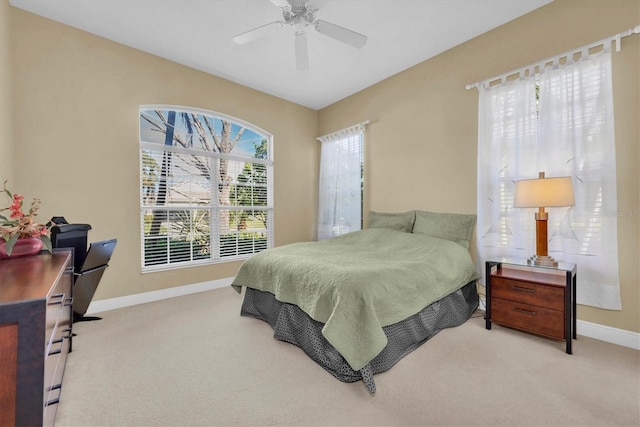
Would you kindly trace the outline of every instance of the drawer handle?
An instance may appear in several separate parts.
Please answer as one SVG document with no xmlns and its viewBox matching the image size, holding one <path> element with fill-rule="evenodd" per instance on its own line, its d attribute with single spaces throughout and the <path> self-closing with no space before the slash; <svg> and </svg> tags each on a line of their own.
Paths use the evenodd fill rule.
<svg viewBox="0 0 640 427">
<path fill-rule="evenodd" d="M 59 398 L 55 398 L 55 399 L 47 401 L 46 405 L 44 406 L 50 406 L 55 405 L 59 403 Z"/>
<path fill-rule="evenodd" d="M 52 356 L 58 354 L 59 354 L 63 351 L 62 350 L 60 347 L 59 349 L 53 350 L 48 353 L 48 356 Z"/>
<path fill-rule="evenodd" d="M 526 314 L 530 315 L 534 315 L 534 317 L 537 313 L 534 311 L 527 310 L 520 308 L 519 309 L 518 307 L 514 308 L 514 312 L 515 311 Z"/>
<path fill-rule="evenodd" d="M 66 299 L 64 305 L 65 307 L 72 306 L 73 302 L 73 297 L 69 297 L 71 298 Z"/>
<path fill-rule="evenodd" d="M 60 354 L 64 345 L 64 339 L 69 339 L 68 335 L 63 337 L 52 341 L 52 347 L 56 344 L 61 344 L 58 349 L 51 350 L 48 354 L 48 356 L 52 356 L 58 354 Z"/>
<path fill-rule="evenodd" d="M 48 300 L 48 305 L 59 305 L 63 303 L 64 297 L 64 293 L 59 293 L 61 294 L 56 294 L 52 295 L 49 301 Z"/>
<path fill-rule="evenodd" d="M 57 398 L 50 400 L 47 401 L 45 405 L 46 407 L 58 404 L 60 400 L 60 393 L 59 393 Z M 56 390 L 61 389 L 62 385 L 60 382 L 59 384 L 52 386 L 49 389 L 49 391 L 53 391 Z"/>
<path fill-rule="evenodd" d="M 514 285 L 513 288 L 515 291 L 531 293 L 535 293 L 536 291 L 535 289 L 522 287 L 520 286 Z"/>
</svg>

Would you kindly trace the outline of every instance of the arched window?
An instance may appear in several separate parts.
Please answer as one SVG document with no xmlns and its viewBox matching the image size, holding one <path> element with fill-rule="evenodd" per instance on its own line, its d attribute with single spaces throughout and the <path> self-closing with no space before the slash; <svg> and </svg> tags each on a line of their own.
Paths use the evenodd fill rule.
<svg viewBox="0 0 640 427">
<path fill-rule="evenodd" d="M 244 259 L 273 245 L 273 198 L 272 135 L 241 120 L 213 112 L 190 108 L 171 106 L 140 106 L 140 200 L 142 259 L 142 271 L 150 271 Z"/>
</svg>

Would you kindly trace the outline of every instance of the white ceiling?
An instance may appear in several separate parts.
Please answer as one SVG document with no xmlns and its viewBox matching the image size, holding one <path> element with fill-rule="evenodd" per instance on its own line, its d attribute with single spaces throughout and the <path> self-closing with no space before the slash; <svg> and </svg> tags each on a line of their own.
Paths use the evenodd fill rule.
<svg viewBox="0 0 640 427">
<path fill-rule="evenodd" d="M 232 36 L 271 22 L 282 20 L 282 11 L 268 0 L 10 0 L 11 5 L 100 36 L 314 109 L 322 108 L 466 41 L 546 4 L 553 0 L 314 0 L 320 7 L 314 17 L 339 25 L 368 36 L 368 43 L 360 50 L 315 32 L 310 26 L 307 32 L 310 69 L 303 71 L 296 70 L 292 29 L 288 27 L 267 37 L 242 45 L 232 42 Z"/>
</svg>

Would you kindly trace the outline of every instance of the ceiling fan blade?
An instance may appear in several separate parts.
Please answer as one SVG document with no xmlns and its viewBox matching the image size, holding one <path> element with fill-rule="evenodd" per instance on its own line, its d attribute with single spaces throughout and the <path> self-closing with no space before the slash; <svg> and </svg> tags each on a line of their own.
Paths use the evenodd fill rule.
<svg viewBox="0 0 640 427">
<path fill-rule="evenodd" d="M 288 0 L 270 0 L 271 2 L 272 3 L 278 7 L 283 9 L 287 8 L 291 8 L 291 5 Z"/>
<path fill-rule="evenodd" d="M 321 20 L 315 20 L 314 25 L 317 32 L 357 48 L 361 48 L 366 45 L 367 40 L 366 36 L 329 22 Z"/>
<path fill-rule="evenodd" d="M 296 63 L 297 69 L 302 70 L 307 70 L 309 65 L 308 52 L 308 48 L 307 44 L 306 33 L 302 31 L 297 31 L 294 36 L 295 49 Z"/>
<path fill-rule="evenodd" d="M 271 34 L 285 27 L 285 23 L 281 21 L 276 21 L 271 23 L 261 26 L 240 34 L 233 36 L 232 40 L 238 44 L 243 44 Z"/>
</svg>

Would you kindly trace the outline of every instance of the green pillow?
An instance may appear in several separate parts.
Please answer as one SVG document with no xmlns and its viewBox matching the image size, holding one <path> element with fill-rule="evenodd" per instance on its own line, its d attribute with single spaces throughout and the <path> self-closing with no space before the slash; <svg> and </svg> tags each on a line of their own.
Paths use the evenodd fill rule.
<svg viewBox="0 0 640 427">
<path fill-rule="evenodd" d="M 471 214 L 438 213 L 423 211 L 416 211 L 416 216 L 413 228 L 413 233 L 417 233 L 426 234 L 431 236 L 453 241 L 469 249 L 471 238 L 476 221 L 476 215 Z"/>
<path fill-rule="evenodd" d="M 371 211 L 370 210 L 368 228 L 382 228 L 411 233 L 413 228 L 415 217 L 414 211 L 412 211 L 401 213 L 386 213 Z"/>
</svg>

